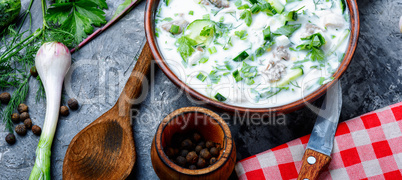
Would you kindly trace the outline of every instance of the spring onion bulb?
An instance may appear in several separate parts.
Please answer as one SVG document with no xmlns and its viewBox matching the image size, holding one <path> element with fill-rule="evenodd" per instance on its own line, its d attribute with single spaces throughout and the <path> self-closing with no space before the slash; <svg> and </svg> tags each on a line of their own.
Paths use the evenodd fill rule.
<svg viewBox="0 0 402 180">
<path fill-rule="evenodd" d="M 400 18 L 399 25 L 400 31 L 402 34 L 402 15 Z"/>
<path fill-rule="evenodd" d="M 46 180 L 51 179 L 50 175 L 51 147 L 57 125 L 58 120 L 62 89 L 64 78 L 71 65 L 71 55 L 69 49 L 61 43 L 55 42 L 48 42 L 43 44 L 37 53 L 35 60 L 37 71 L 43 83 L 46 94 L 46 114 L 42 132 L 36 152 L 36 160 L 29 179 L 32 180 Z"/>
</svg>

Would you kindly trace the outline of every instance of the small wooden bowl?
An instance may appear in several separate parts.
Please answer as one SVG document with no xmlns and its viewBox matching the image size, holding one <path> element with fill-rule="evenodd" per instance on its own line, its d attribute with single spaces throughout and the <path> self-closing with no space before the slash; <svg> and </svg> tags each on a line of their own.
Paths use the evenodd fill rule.
<svg viewBox="0 0 402 180">
<path fill-rule="evenodd" d="M 225 122 L 220 116 L 213 112 L 204 108 L 196 107 L 184 107 L 173 112 L 163 119 L 158 128 L 153 140 L 151 148 L 151 158 L 154 169 L 160 179 L 189 179 L 193 180 L 202 179 L 228 179 L 234 168 L 236 160 L 236 148 L 229 128 Z M 181 167 L 170 160 L 163 150 L 168 145 L 170 145 L 173 134 L 178 133 L 187 133 L 193 131 L 198 131 L 205 139 L 221 144 L 222 149 L 216 163 L 208 167 L 202 169 L 192 170 Z"/>
</svg>

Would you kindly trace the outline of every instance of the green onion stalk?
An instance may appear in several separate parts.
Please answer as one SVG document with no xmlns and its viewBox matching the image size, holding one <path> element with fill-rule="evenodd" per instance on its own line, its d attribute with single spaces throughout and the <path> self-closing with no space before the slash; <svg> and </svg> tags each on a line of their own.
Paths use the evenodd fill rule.
<svg viewBox="0 0 402 180">
<path fill-rule="evenodd" d="M 42 179 L 45 180 L 51 179 L 50 172 L 51 152 L 51 148 L 58 121 L 62 89 L 64 78 L 71 65 L 71 55 L 69 49 L 64 44 L 56 42 L 43 43 L 36 56 L 35 61 L 36 68 L 38 73 L 41 78 L 46 94 L 46 111 L 45 120 L 37 149 L 36 150 L 36 160 L 29 179 L 34 180 Z"/>
</svg>

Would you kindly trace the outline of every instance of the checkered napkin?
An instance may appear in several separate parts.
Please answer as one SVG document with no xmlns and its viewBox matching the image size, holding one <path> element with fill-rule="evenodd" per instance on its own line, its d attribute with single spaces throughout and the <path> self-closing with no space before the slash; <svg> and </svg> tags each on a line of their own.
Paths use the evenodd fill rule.
<svg viewBox="0 0 402 180">
<path fill-rule="evenodd" d="M 402 102 L 364 115 L 339 124 L 335 137 L 334 147 L 332 155 L 332 159 L 327 170 L 322 173 L 319 179 L 332 179 L 339 180 L 356 179 L 376 179 L 402 180 Z M 310 136 L 310 134 L 272 149 L 250 157 L 238 162 L 235 169 L 240 180 L 271 179 L 275 180 L 284 179 L 296 179 L 302 164 L 302 158 Z"/>
</svg>

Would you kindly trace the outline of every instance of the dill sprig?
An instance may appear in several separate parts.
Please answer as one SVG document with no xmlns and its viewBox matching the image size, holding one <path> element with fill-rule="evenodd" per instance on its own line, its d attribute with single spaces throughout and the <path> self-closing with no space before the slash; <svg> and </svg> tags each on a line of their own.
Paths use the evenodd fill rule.
<svg viewBox="0 0 402 180">
<path fill-rule="evenodd" d="M 25 79 L 13 93 L 10 101 L 2 113 L 2 120 L 5 125 L 6 129 L 11 132 L 13 131 L 13 125 L 10 117 L 11 117 L 12 112 L 16 109 L 18 105 L 22 103 L 25 99 L 28 93 L 29 88 L 28 81 L 30 76 L 28 74 L 23 77 Z"/>
</svg>

